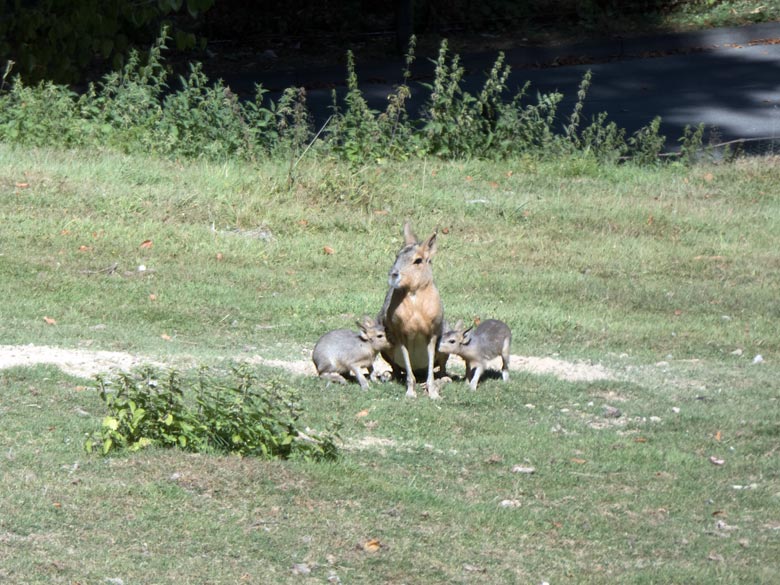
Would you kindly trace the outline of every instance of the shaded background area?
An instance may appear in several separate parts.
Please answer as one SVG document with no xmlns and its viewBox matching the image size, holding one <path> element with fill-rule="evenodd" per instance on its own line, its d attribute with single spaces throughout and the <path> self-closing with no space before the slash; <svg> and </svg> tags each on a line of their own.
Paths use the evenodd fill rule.
<svg viewBox="0 0 780 585">
<path fill-rule="evenodd" d="M 403 47 L 410 31 L 418 35 L 417 58 L 413 66 L 409 112 L 413 118 L 422 115 L 428 91 L 422 85 L 433 80 L 433 59 L 443 38 L 448 39 L 452 53 L 461 53 L 466 71 L 463 89 L 476 94 L 500 51 L 504 51 L 513 72 L 507 84 L 511 95 L 530 80 L 532 94 L 558 91 L 566 95 L 560 111 L 564 115 L 571 111 L 578 85 L 587 69 L 593 71 L 593 84 L 585 106 L 585 117 L 604 111 L 630 133 L 661 115 L 668 148 L 674 148 L 686 125 L 708 124 L 715 142 L 746 138 L 772 149 L 780 126 L 780 26 L 780 0 L 760 3 L 737 0 L 393 0 L 247 1 L 243 0 L 0 0 L 0 64 L 15 60 L 11 75 L 19 75 L 27 84 L 47 79 L 79 89 L 125 63 L 132 47 L 145 53 L 165 24 L 171 28 L 167 65 L 174 72 L 185 72 L 190 61 L 202 62 L 209 79 L 222 79 L 239 95 L 253 98 L 257 83 L 270 90 L 267 99 L 276 100 L 287 87 L 304 87 L 315 124 L 322 125 L 333 107 L 333 92 L 342 97 L 346 90 L 346 51 L 355 53 L 361 90 L 372 108 L 384 110 L 388 95 L 403 79 Z M 743 28 L 711 29 L 715 26 L 754 24 Z"/>
<path fill-rule="evenodd" d="M 0 63 L 15 60 L 14 72 L 30 83 L 43 79 L 64 83 L 84 83 L 122 65 L 130 48 L 148 49 L 164 25 L 169 25 L 177 60 L 197 59 L 222 70 L 261 67 L 293 67 L 342 62 L 347 48 L 354 51 L 359 62 L 392 56 L 402 51 L 411 32 L 418 34 L 422 53 L 434 49 L 445 36 L 457 52 L 506 49 L 522 44 L 545 46 L 591 38 L 627 36 L 643 33 L 750 23 L 780 18 L 780 3 L 776 0 L 760 3 L 738 0 L 373 0 L 288 0 L 284 2 L 257 0 L 0 0 Z"/>
</svg>

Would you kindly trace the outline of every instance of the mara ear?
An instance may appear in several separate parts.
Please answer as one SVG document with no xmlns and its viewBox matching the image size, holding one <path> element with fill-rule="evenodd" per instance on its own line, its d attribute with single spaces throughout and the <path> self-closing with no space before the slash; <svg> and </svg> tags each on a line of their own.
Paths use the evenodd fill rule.
<svg viewBox="0 0 780 585">
<path fill-rule="evenodd" d="M 463 345 L 468 345 L 470 342 L 472 337 L 471 334 L 473 327 L 470 327 L 464 331 L 462 335 L 462 341 Z"/>
<path fill-rule="evenodd" d="M 364 341 L 368 341 L 367 327 L 366 326 L 365 321 L 363 322 L 359 321 L 355 321 L 360 331 L 359 336 L 360 339 Z"/>
<path fill-rule="evenodd" d="M 409 245 L 417 243 L 418 240 L 417 237 L 412 230 L 409 220 L 404 225 L 403 232 L 405 245 Z"/>
<path fill-rule="evenodd" d="M 436 248 L 437 232 L 434 232 L 424 243 L 422 246 L 423 252 L 424 257 L 429 261 L 436 252 Z"/>
<path fill-rule="evenodd" d="M 459 319 L 455 324 L 454 329 L 455 330 L 461 330 L 463 326 L 463 321 Z"/>
</svg>

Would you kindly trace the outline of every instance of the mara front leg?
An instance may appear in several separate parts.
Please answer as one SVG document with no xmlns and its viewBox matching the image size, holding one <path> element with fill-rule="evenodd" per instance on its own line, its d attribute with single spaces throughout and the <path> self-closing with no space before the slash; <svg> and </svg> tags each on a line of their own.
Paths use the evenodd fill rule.
<svg viewBox="0 0 780 585">
<path fill-rule="evenodd" d="M 438 399 L 440 398 L 434 377 L 434 372 L 435 358 L 437 339 L 435 335 L 430 340 L 427 347 L 428 359 L 428 368 L 426 385 L 429 397 L 432 399 Z"/>
<path fill-rule="evenodd" d="M 484 371 L 484 368 L 482 364 L 477 364 L 473 371 L 473 373 L 470 382 L 470 388 L 472 391 L 476 391 L 479 380 L 481 376 Z"/>
<path fill-rule="evenodd" d="M 416 398 L 417 396 L 415 389 L 416 380 L 413 371 L 409 351 L 405 344 L 400 346 L 406 371 L 406 377 L 407 387 L 406 396 L 410 398 Z"/>
<path fill-rule="evenodd" d="M 369 386 L 368 382 L 365 377 L 360 366 L 354 365 L 351 367 L 351 371 L 357 380 L 363 390 L 368 390 Z M 372 373 L 369 369 L 369 375 Z"/>
</svg>

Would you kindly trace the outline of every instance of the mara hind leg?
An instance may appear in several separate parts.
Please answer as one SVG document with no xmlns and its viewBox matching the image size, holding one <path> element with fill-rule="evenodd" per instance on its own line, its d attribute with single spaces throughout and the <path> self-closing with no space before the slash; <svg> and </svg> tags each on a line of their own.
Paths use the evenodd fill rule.
<svg viewBox="0 0 780 585">
<path fill-rule="evenodd" d="M 508 382 L 509 378 L 510 347 L 511 339 L 507 337 L 503 343 L 501 356 L 502 358 L 502 378 L 504 382 Z"/>
<path fill-rule="evenodd" d="M 319 377 L 324 380 L 328 381 L 328 383 L 333 382 L 343 385 L 347 384 L 347 380 L 340 374 L 336 372 L 324 372 L 319 374 Z"/>
</svg>

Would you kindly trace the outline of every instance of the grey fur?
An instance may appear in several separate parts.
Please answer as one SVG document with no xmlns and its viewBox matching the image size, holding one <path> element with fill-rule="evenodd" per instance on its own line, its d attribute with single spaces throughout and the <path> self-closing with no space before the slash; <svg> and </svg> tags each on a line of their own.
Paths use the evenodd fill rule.
<svg viewBox="0 0 780 585">
<path fill-rule="evenodd" d="M 369 317 L 364 317 L 362 321 L 357 323 L 360 331 L 345 329 L 334 330 L 322 335 L 315 345 L 312 355 L 312 359 L 320 377 L 324 379 L 342 384 L 347 383 L 343 375 L 351 373 L 355 377 L 364 390 L 368 390 L 368 383 L 361 369 L 366 368 L 371 379 L 374 379 L 373 365 L 376 354 L 391 347 L 386 338 L 384 327 Z"/>
<path fill-rule="evenodd" d="M 478 382 L 486 367 L 487 362 L 499 356 L 502 358 L 502 379 L 506 382 L 509 377 L 508 367 L 509 363 L 511 339 L 511 330 L 505 323 L 490 318 L 480 323 L 476 328 L 463 329 L 461 320 L 457 322 L 454 329 L 446 331 L 439 342 L 439 352 L 458 355 L 464 359 L 466 363 L 467 377 L 470 381 L 470 390 L 476 390 Z"/>
</svg>

